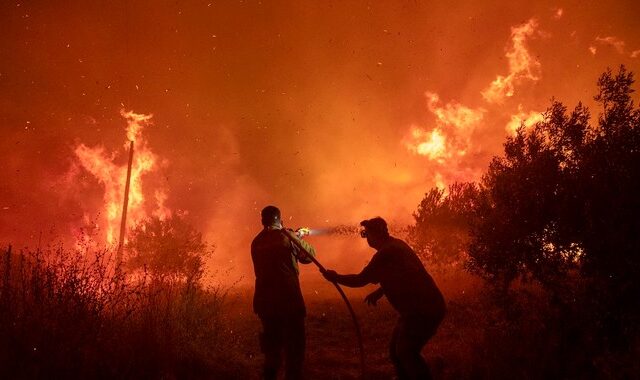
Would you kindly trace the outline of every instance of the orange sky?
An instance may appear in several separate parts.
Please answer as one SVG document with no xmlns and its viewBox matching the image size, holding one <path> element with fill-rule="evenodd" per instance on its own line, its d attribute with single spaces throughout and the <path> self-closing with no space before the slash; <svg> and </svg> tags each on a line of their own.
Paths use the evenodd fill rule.
<svg viewBox="0 0 640 380">
<path fill-rule="evenodd" d="M 317 226 L 356 222 L 378 214 L 398 224 L 408 223 L 423 193 L 433 185 L 478 178 L 492 155 L 499 153 L 510 123 L 536 118 L 554 96 L 572 107 L 581 99 L 591 106 L 597 77 L 607 66 L 616 67 L 622 63 L 636 73 L 640 71 L 640 33 L 637 27 L 640 2 L 461 2 L 451 4 L 416 1 L 360 2 L 329 1 L 311 2 L 207 1 L 116 1 L 102 2 L 68 1 L 64 5 L 33 2 L 4 2 L 0 7 L 0 159 L 5 173 L 0 188 L 0 242 L 34 246 L 42 233 L 43 242 L 73 234 L 87 220 L 102 221 L 104 187 L 82 167 L 73 151 L 81 144 L 104 147 L 119 165 L 126 163 L 124 110 L 153 115 L 153 124 L 144 130 L 147 142 L 159 159 L 157 169 L 142 180 L 143 191 L 151 198 L 155 188 L 167 189 L 167 208 L 187 215 L 219 248 L 212 263 L 247 268 L 249 241 L 259 228 L 258 211 L 269 202 L 281 207 L 289 224 Z M 363 243 L 316 237 L 330 264 L 340 266 L 339 253 L 342 249 L 367 251 Z M 357 267 L 368 257 L 364 254 L 352 266 Z M 428 142 L 434 134 L 443 140 Z"/>
</svg>

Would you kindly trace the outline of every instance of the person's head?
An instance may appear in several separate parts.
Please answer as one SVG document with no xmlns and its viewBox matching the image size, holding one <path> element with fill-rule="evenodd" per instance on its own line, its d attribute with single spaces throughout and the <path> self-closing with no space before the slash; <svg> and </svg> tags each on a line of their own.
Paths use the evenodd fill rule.
<svg viewBox="0 0 640 380">
<path fill-rule="evenodd" d="M 281 213 L 279 209 L 275 206 L 269 205 L 264 208 L 261 212 L 261 221 L 263 226 L 268 227 L 272 227 L 270 226 L 281 228 L 282 226 L 281 217 Z"/>
<path fill-rule="evenodd" d="M 367 239 L 368 244 L 373 248 L 377 249 L 381 247 L 383 243 L 389 239 L 389 234 L 386 221 L 380 217 L 376 217 L 368 220 L 364 220 L 359 224 L 364 228 L 361 232 L 362 237 Z"/>
</svg>

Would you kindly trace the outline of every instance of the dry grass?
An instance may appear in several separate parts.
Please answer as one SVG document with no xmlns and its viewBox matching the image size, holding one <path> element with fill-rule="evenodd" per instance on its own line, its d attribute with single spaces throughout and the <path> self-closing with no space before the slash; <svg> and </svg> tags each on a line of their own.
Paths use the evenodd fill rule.
<svg viewBox="0 0 640 380">
<path fill-rule="evenodd" d="M 257 341 L 260 324 L 251 309 L 252 287 L 223 288 L 164 281 L 152 281 L 143 274 L 133 281 L 114 270 L 108 252 L 86 253 L 52 249 L 45 252 L 0 253 L 0 378 L 23 379 L 55 378 L 156 379 L 258 379 L 262 360 Z M 440 329 L 424 351 L 436 379 L 455 379 L 640 378 L 640 369 L 636 359 L 640 354 L 638 341 L 625 352 L 609 353 L 595 350 L 588 331 L 580 330 L 581 321 L 563 319 L 535 289 L 520 293 L 508 311 L 496 305 L 494 298 L 480 283 L 465 276 L 435 274 L 448 300 L 448 314 Z M 309 280 L 304 272 L 303 290 L 308 308 L 306 372 L 310 380 L 346 380 L 359 378 L 360 371 L 354 333 L 349 315 L 334 289 L 327 282 Z M 372 288 L 347 291 L 362 324 L 367 365 L 367 379 L 392 379 L 393 369 L 388 359 L 387 344 L 397 317 L 385 300 L 373 309 L 361 301 Z"/>
<path fill-rule="evenodd" d="M 246 378 L 246 373 L 230 349 L 234 345 L 233 336 L 229 334 L 223 312 L 225 293 L 223 288 L 205 288 L 198 284 L 150 281 L 143 273 L 136 279 L 127 278 L 115 268 L 108 251 L 90 253 L 66 250 L 59 247 L 45 251 L 10 253 L 2 254 L 0 300 L 0 378 L 129 378 L 133 379 L 186 378 Z"/>
</svg>

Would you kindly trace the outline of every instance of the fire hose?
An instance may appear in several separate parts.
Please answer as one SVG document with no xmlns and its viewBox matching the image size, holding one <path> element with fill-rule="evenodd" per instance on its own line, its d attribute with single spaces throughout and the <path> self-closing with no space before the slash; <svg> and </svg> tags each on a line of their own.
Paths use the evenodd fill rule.
<svg viewBox="0 0 640 380">
<path fill-rule="evenodd" d="M 364 347 L 360 325 L 354 310 L 342 288 L 337 282 L 332 282 L 345 303 L 350 314 L 354 325 L 359 351 L 359 355 L 361 371 L 361 377 L 364 378 L 365 374 L 365 370 Z M 306 255 L 319 269 L 321 273 L 326 272 L 326 268 L 299 243 L 298 238 L 298 234 L 302 236 L 309 233 L 307 229 L 302 228 L 294 232 L 283 228 L 282 231 L 284 231 L 290 239 L 293 244 L 303 252 L 307 254 Z M 302 230 L 307 230 L 307 231 L 300 231 Z"/>
</svg>

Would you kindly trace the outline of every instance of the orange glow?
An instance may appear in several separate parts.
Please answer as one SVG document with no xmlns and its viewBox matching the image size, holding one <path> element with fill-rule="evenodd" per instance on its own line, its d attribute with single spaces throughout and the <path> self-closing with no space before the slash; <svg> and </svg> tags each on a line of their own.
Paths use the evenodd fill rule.
<svg viewBox="0 0 640 380">
<path fill-rule="evenodd" d="M 596 3 L 503 4 L 488 2 L 452 3 L 442 7 L 430 2 L 325 2 L 321 1 L 271 2 L 161 2 L 145 0 L 112 4 L 71 0 L 50 7 L 37 2 L 5 3 L 1 45 L 11 56 L 0 62 L 0 154 L 6 178 L 0 188 L 0 243 L 31 246 L 60 240 L 72 245 L 83 232 L 99 243 L 117 243 L 124 188 L 129 141 L 135 141 L 128 223 L 129 228 L 144 218 L 182 213 L 217 249 L 208 262 L 209 269 L 234 268 L 233 277 L 253 278 L 247 245 L 260 227 L 259 212 L 267 204 L 279 205 L 289 227 L 352 224 L 378 214 L 397 226 L 412 223 L 412 214 L 431 186 L 445 187 L 457 181 L 479 180 L 494 155 L 501 154 L 505 137 L 523 122 L 528 128 L 554 97 L 570 108 L 582 100 L 596 118 L 599 108 L 592 102 L 598 76 L 607 68 L 624 64 L 637 75 L 640 71 L 640 42 L 636 20 L 640 5 L 630 1 L 625 7 Z M 349 262 L 357 270 L 367 259 L 368 247 L 360 241 L 330 246 L 329 239 L 312 237 L 326 265 Z M 341 253 L 350 249 L 366 252 L 347 256 Z"/>
</svg>

